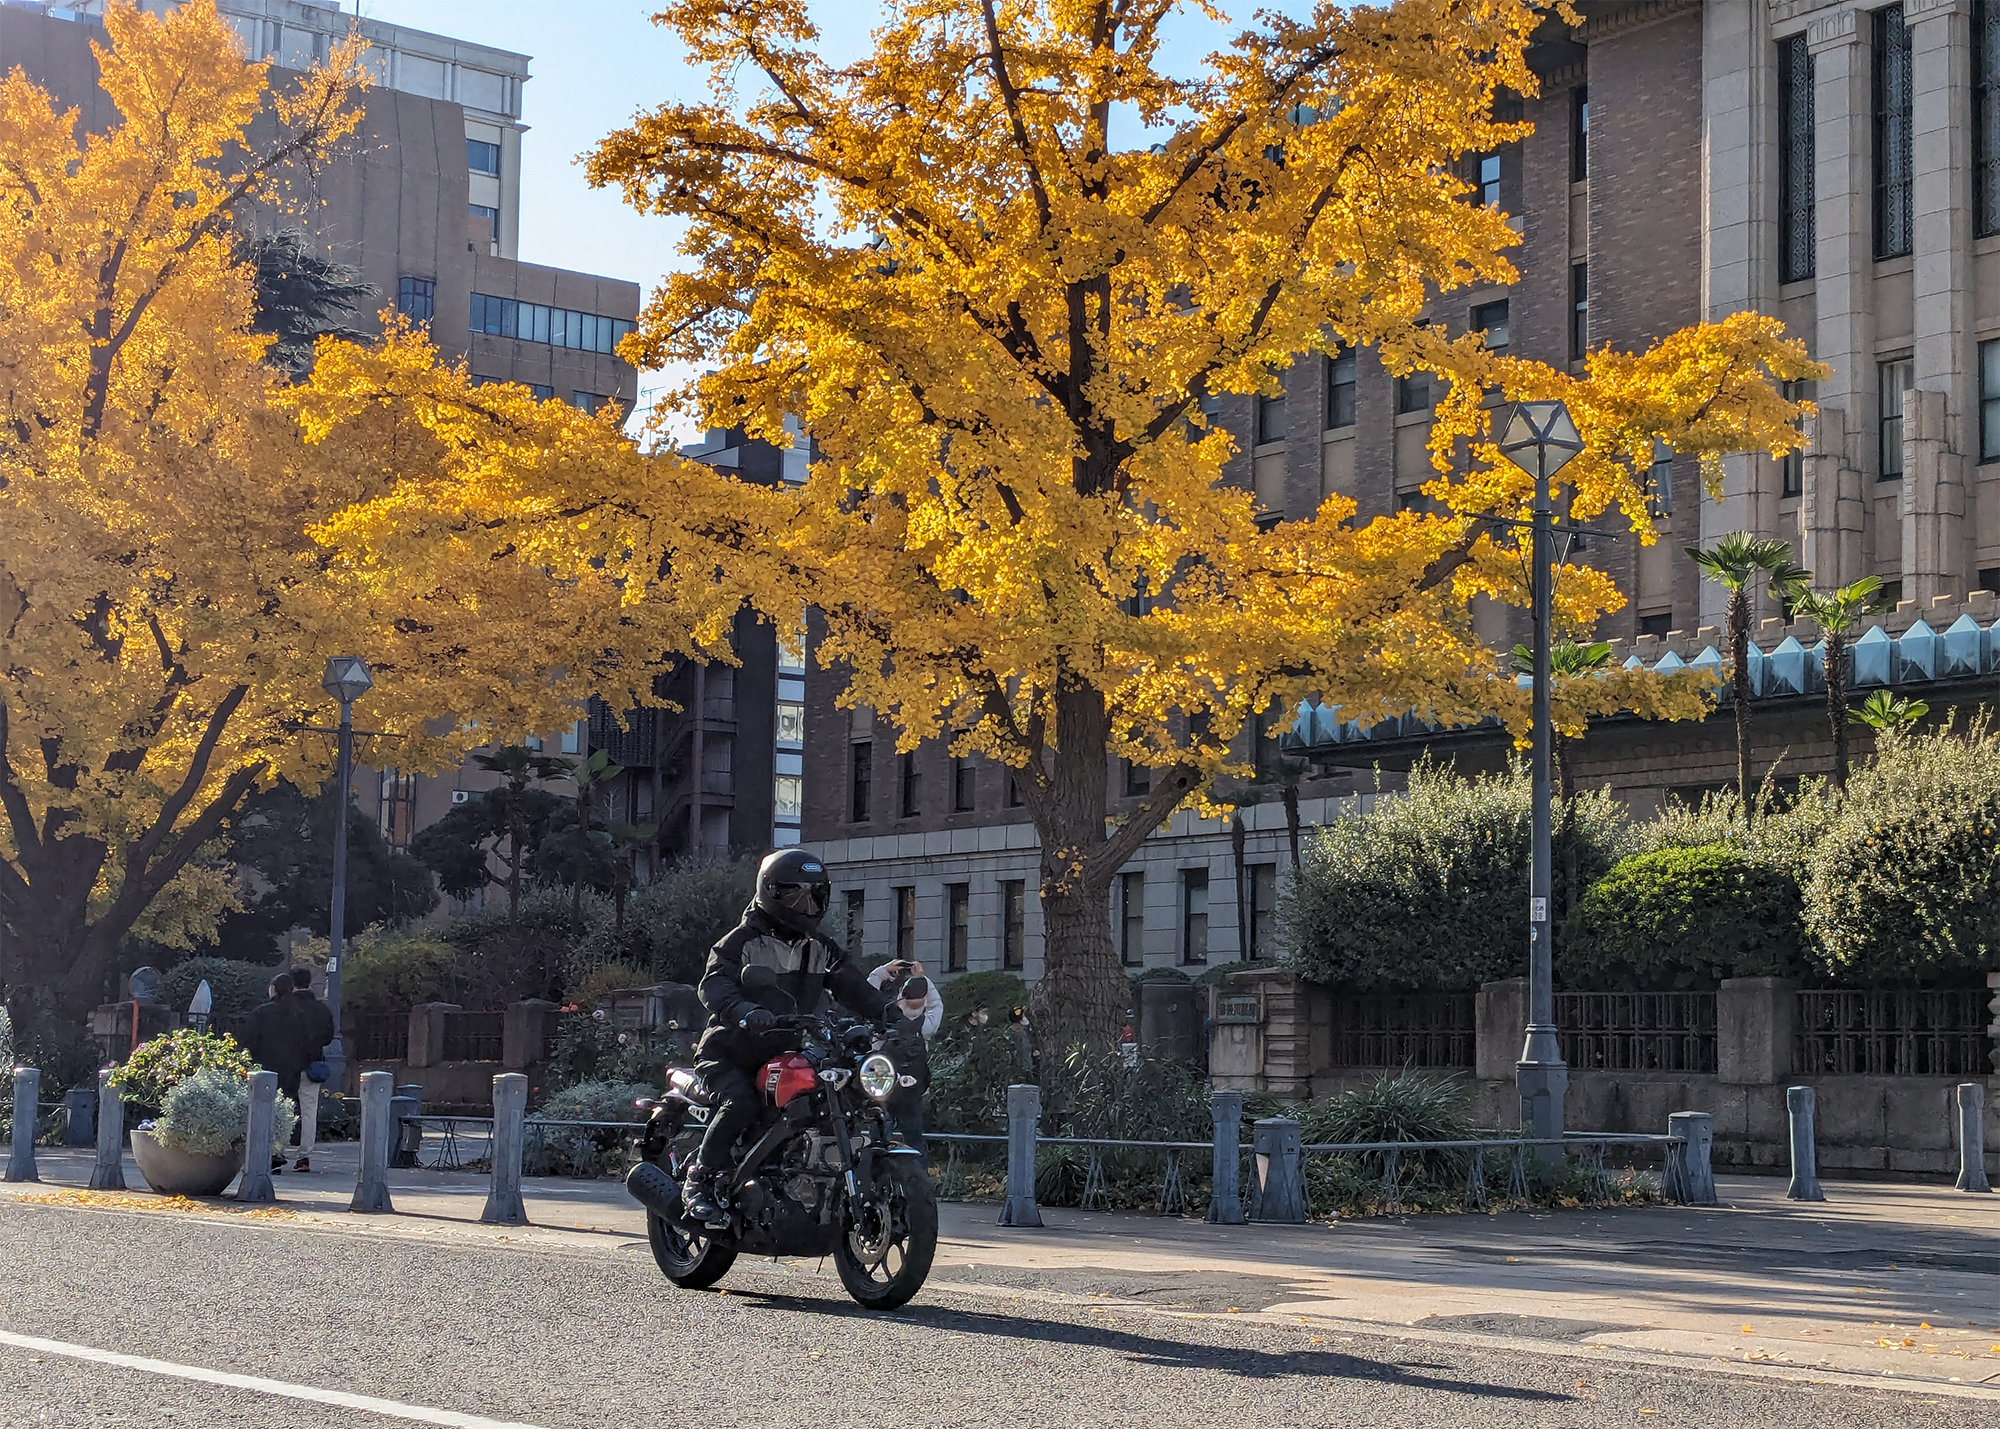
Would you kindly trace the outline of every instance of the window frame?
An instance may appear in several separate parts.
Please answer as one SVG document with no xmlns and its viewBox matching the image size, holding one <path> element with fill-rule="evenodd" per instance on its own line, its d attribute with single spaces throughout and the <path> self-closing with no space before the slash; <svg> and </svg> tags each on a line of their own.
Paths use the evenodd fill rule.
<svg viewBox="0 0 2000 1429">
<path fill-rule="evenodd" d="M 1912 256 L 1914 232 L 1913 47 L 1902 4 L 1896 4 L 1872 12 L 1874 43 L 1871 48 L 1871 101 L 1874 256 L 1878 262 Z"/>
<path fill-rule="evenodd" d="M 2000 460 L 2000 338 L 1978 342 L 1976 346 L 1980 403 L 1979 464 Z"/>
<path fill-rule="evenodd" d="M 1002 907 L 1001 968 L 1005 971 L 1022 971 L 1025 967 L 1025 935 L 1026 879 L 1002 879 L 999 884 Z"/>
<path fill-rule="evenodd" d="M 977 812 L 977 762 L 973 756 L 952 755 L 952 812 L 957 813 Z"/>
<path fill-rule="evenodd" d="M 1117 913 L 1118 949 L 1122 966 L 1133 967 L 1143 965 L 1145 954 L 1144 942 L 1145 928 L 1145 871 L 1141 869 L 1120 872 L 1116 886 L 1118 905 Z"/>
<path fill-rule="evenodd" d="M 1903 424 L 1901 395 L 1914 387 L 1914 363 L 1911 353 L 1877 360 L 1878 380 L 1878 464 L 1877 485 L 1901 480 L 1905 474 L 1903 455 Z M 1902 380 L 1893 401 L 1889 400 L 1892 372 L 1900 369 Z M 1893 471 L 1889 460 L 1892 450 L 1894 454 Z"/>
<path fill-rule="evenodd" d="M 915 961 L 916 949 L 916 888 L 912 885 L 904 885 L 893 888 L 896 905 L 895 945 L 895 957 L 907 961 Z"/>
<path fill-rule="evenodd" d="M 857 740 L 850 743 L 849 776 L 849 822 L 856 824 L 872 822 L 872 740 Z"/>
<path fill-rule="evenodd" d="M 1327 395 L 1325 426 L 1329 431 L 1356 426 L 1358 359 L 1355 349 L 1343 345 L 1335 352 L 1326 354 L 1325 370 Z"/>
<path fill-rule="evenodd" d="M 1589 109 L 1587 85 L 1578 85 L 1571 90 L 1571 183 L 1587 182 L 1589 177 Z"/>
<path fill-rule="evenodd" d="M 1780 283 L 1811 280 L 1816 274 L 1816 111 L 1814 60 L 1804 32 L 1778 42 L 1779 219 Z"/>
<path fill-rule="evenodd" d="M 1975 238 L 2000 235 L 2000 5 L 1993 0 L 1974 0 L 1969 37 L 1973 58 L 1972 87 L 1972 110 L 1974 189 L 1973 221 Z"/>
<path fill-rule="evenodd" d="M 1510 345 L 1510 300 L 1504 297 L 1472 306 L 1469 313 L 1469 331 L 1482 334 L 1489 352 L 1505 353 Z M 1496 325 L 1501 335 L 1501 340 L 1497 343 L 1492 339 Z M 1495 309 L 1498 313 L 1498 323 L 1494 324 Z"/>
<path fill-rule="evenodd" d="M 963 882 L 945 884 L 946 924 L 943 951 L 944 972 L 961 973 L 967 971 L 969 963 L 970 923 L 970 884 Z"/>
<path fill-rule="evenodd" d="M 402 274 L 398 280 L 397 306 L 399 313 L 417 323 L 428 326 L 435 319 L 436 280 Z M 421 306 L 421 313 L 415 310 Z"/>
<path fill-rule="evenodd" d="M 899 771 L 899 806 L 901 818 L 917 818 L 922 816 L 921 770 L 917 762 L 917 750 L 902 753 Z"/>
<path fill-rule="evenodd" d="M 1247 864 L 1244 871 L 1249 880 L 1245 901 L 1249 924 L 1244 942 L 1248 961 L 1263 961 L 1276 956 L 1275 944 L 1278 866 L 1275 862 Z M 1268 952 L 1259 952 L 1260 945 L 1268 945 Z M 1267 900 L 1262 897 L 1267 888 L 1270 896 Z"/>
<path fill-rule="evenodd" d="M 502 175 L 502 168 L 504 157 L 501 145 L 491 141 L 477 139 L 468 135 L 466 140 L 468 169 L 469 173 L 499 179 Z M 492 157 L 492 168 L 484 168 L 475 162 L 475 146 L 482 150 L 490 150 Z"/>
<path fill-rule="evenodd" d="M 1211 885 L 1210 870 L 1205 866 L 1181 868 L 1179 884 L 1180 890 L 1181 934 L 1180 959 L 1183 965 L 1206 965 L 1210 954 L 1209 939 L 1211 911 L 1210 894 Z M 1197 927 L 1199 931 L 1199 950 L 1196 946 Z M 1197 893 L 1199 897 L 1199 912 L 1196 908 Z"/>
<path fill-rule="evenodd" d="M 1255 446 L 1267 446 L 1286 442 L 1288 434 L 1288 395 L 1282 387 L 1275 396 L 1259 394 L 1254 399 Z"/>
</svg>

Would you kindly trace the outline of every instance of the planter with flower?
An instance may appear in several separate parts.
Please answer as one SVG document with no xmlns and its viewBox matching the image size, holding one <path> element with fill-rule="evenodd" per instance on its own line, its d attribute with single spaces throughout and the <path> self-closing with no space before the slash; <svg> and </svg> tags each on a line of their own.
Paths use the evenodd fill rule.
<svg viewBox="0 0 2000 1429">
<path fill-rule="evenodd" d="M 111 1081 L 140 1118 L 131 1136 L 134 1161 L 154 1192 L 172 1195 L 218 1195 L 243 1167 L 249 1102 L 248 1077 L 256 1064 L 233 1038 L 180 1029 L 137 1048 L 130 1061 L 112 1072 Z M 265 1154 L 280 1154 L 298 1115 L 292 1099 L 279 1095 L 273 1119 L 273 1143 Z"/>
</svg>

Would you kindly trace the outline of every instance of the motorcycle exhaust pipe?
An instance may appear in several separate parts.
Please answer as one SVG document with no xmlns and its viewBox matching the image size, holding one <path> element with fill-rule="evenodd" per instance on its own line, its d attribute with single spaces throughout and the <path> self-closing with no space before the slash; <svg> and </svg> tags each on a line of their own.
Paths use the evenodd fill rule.
<svg viewBox="0 0 2000 1429">
<path fill-rule="evenodd" d="M 628 1173 L 624 1184 L 628 1193 L 646 1209 L 670 1222 L 678 1222 L 682 1216 L 682 1201 L 679 1186 L 667 1172 L 653 1162 L 643 1160 Z"/>
</svg>

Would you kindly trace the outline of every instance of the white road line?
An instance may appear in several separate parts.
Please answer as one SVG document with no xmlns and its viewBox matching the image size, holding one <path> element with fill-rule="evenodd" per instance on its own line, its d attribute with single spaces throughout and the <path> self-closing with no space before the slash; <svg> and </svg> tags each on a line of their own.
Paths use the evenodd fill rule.
<svg viewBox="0 0 2000 1429">
<path fill-rule="evenodd" d="M 95 1347 L 0 1331 L 0 1345 L 51 1355 L 181 1379 L 366 1412 L 384 1417 L 453 1429 L 540 1429 L 536 1426 L 323 1388 L 124 1354 Z"/>
</svg>

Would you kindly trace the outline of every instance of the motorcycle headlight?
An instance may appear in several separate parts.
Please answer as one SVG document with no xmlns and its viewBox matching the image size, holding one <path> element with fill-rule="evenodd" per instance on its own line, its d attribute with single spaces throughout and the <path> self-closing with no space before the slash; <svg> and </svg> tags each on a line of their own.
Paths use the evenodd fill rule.
<svg viewBox="0 0 2000 1429">
<path fill-rule="evenodd" d="M 871 1055 L 862 1061 L 858 1074 L 861 1087 L 868 1096 L 877 1101 L 885 1100 L 894 1090 L 897 1080 L 894 1065 L 888 1057 L 878 1053 Z"/>
</svg>

